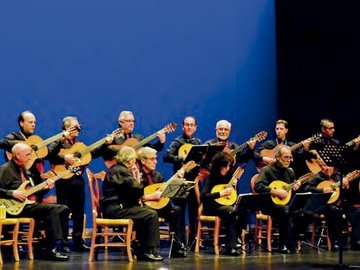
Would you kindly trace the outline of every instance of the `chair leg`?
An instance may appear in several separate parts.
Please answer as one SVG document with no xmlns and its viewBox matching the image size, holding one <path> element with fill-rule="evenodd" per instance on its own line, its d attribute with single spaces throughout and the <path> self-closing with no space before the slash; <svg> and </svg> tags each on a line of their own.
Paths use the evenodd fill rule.
<svg viewBox="0 0 360 270">
<path fill-rule="evenodd" d="M 270 218 L 268 218 L 267 231 L 267 248 L 269 252 L 272 252 L 271 240 L 272 232 L 272 219 Z"/>
<path fill-rule="evenodd" d="M 97 228 L 93 226 L 92 233 L 91 241 L 91 245 L 89 255 L 88 261 L 91 262 L 93 261 L 94 257 L 94 253 L 96 242 L 96 234 Z"/>
<path fill-rule="evenodd" d="M 131 221 L 129 221 L 129 225 L 127 226 L 126 241 L 126 245 L 128 257 L 128 259 L 131 263 L 133 260 L 133 258 L 131 248 L 131 240 L 132 236 L 133 222 Z"/>
<path fill-rule="evenodd" d="M 33 250 L 33 235 L 34 231 L 35 223 L 33 219 L 30 219 L 29 227 L 28 232 L 28 238 L 27 242 L 28 250 L 29 259 L 32 260 L 34 259 Z"/>
<path fill-rule="evenodd" d="M 214 246 L 215 254 L 218 255 L 219 255 L 219 242 L 220 226 L 220 220 L 217 218 L 215 222 L 214 240 Z"/>
<path fill-rule="evenodd" d="M 195 249 L 195 253 L 198 253 L 199 251 L 200 244 L 201 238 L 201 222 L 199 218 L 198 222 L 197 233 L 196 242 Z"/>
<path fill-rule="evenodd" d="M 14 257 L 15 261 L 19 261 L 18 244 L 18 238 L 19 224 L 17 221 L 14 225 L 13 240 L 13 249 Z"/>
</svg>

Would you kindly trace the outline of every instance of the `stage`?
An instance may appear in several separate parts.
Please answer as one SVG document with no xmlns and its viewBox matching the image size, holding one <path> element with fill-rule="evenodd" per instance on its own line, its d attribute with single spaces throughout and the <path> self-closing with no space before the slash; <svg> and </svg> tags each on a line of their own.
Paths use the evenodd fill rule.
<svg viewBox="0 0 360 270">
<path fill-rule="evenodd" d="M 170 269 L 182 269 L 180 270 L 192 269 L 269 269 L 337 269 L 339 265 L 339 252 L 319 251 L 307 246 L 303 246 L 302 251 L 295 254 L 289 254 L 269 253 L 265 251 L 252 251 L 248 254 L 244 254 L 238 257 L 234 257 L 222 255 L 216 256 L 211 249 L 206 250 L 202 250 L 197 254 L 191 252 L 187 258 L 167 258 L 168 248 L 162 248 L 161 253 L 166 259 L 162 262 L 144 262 L 136 261 L 129 263 L 125 255 L 117 250 L 111 250 L 107 253 L 100 253 L 98 261 L 88 263 L 88 253 L 71 253 L 69 262 L 55 262 L 36 259 L 33 262 L 22 256 L 19 263 L 15 263 L 9 258 L 4 256 L 4 264 L 1 269 L 67 269 L 89 269 L 93 270 L 112 269 L 159 269 L 163 270 Z M 349 250 L 346 246 L 343 255 L 343 263 L 351 265 L 360 265 L 360 251 Z"/>
</svg>

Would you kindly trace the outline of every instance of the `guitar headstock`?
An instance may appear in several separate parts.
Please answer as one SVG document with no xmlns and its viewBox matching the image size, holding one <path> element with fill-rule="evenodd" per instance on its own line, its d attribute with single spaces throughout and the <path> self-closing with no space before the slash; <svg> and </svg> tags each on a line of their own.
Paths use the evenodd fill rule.
<svg viewBox="0 0 360 270">
<path fill-rule="evenodd" d="M 115 138 L 119 137 L 124 134 L 124 130 L 121 128 L 119 128 L 115 130 L 108 136 L 113 136 L 111 137 Z"/>
<path fill-rule="evenodd" d="M 309 141 L 314 143 L 318 143 L 321 142 L 323 138 L 323 134 L 322 133 L 319 133 L 315 134 L 309 138 Z"/>
<path fill-rule="evenodd" d="M 75 167 L 69 166 L 68 169 L 71 173 L 75 173 L 81 170 L 81 167 L 77 167 L 79 166 Z"/>
<path fill-rule="evenodd" d="M 355 170 L 351 172 L 346 175 L 346 179 L 347 177 L 349 181 L 353 180 L 359 177 L 360 175 L 360 170 Z"/>
<path fill-rule="evenodd" d="M 235 171 L 233 174 L 233 178 L 239 179 L 242 175 L 243 174 L 245 169 L 243 168 L 245 167 L 239 166 Z"/>
<path fill-rule="evenodd" d="M 67 128 L 69 129 L 65 130 L 71 134 L 81 130 L 82 128 L 83 127 L 79 124 L 79 125 L 74 126 Z"/>
<path fill-rule="evenodd" d="M 197 166 L 198 166 L 197 162 L 196 164 L 195 161 L 192 160 L 188 162 L 182 166 L 182 168 L 186 173 L 190 171 L 196 167 Z"/>
<path fill-rule="evenodd" d="M 252 138 L 251 139 L 251 140 L 255 140 L 259 142 L 260 141 L 264 140 L 267 136 L 267 132 L 263 131 L 262 131 L 258 133 Z"/>
<path fill-rule="evenodd" d="M 304 175 L 299 178 L 299 181 L 301 181 L 301 183 L 304 183 L 310 180 L 314 177 L 314 173 L 310 172 Z"/>
<path fill-rule="evenodd" d="M 175 131 L 177 127 L 177 125 L 174 121 L 173 123 L 171 123 L 165 126 L 162 130 L 167 133 L 169 133 Z"/>
</svg>

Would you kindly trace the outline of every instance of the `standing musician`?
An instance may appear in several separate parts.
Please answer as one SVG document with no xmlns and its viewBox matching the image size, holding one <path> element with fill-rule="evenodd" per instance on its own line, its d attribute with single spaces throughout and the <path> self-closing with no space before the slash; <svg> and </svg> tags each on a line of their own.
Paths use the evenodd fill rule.
<svg viewBox="0 0 360 270">
<path fill-rule="evenodd" d="M 174 246 L 174 251 L 171 252 L 171 256 L 176 257 L 187 257 L 187 252 L 185 244 L 186 242 L 185 228 L 185 224 L 182 223 L 183 215 L 181 208 L 179 206 L 173 205 L 171 202 L 163 208 L 158 210 L 157 211 L 160 217 L 164 217 L 168 221 L 170 222 L 170 230 L 174 233 L 175 237 Z M 155 149 L 148 147 L 143 147 L 138 154 L 138 159 L 140 166 L 141 180 L 141 184 L 143 188 L 153 184 L 160 183 L 164 183 L 164 177 L 160 172 L 156 171 L 157 159 L 157 152 Z M 158 201 L 161 197 L 161 192 L 162 191 L 158 190 L 151 194 L 144 194 L 142 198 L 142 202 L 153 201 Z"/>
<path fill-rule="evenodd" d="M 217 138 L 206 141 L 205 144 L 211 145 L 218 144 L 223 144 L 225 147 L 225 151 L 233 150 L 234 149 L 238 147 L 238 144 L 237 144 L 228 140 L 231 132 L 231 124 L 229 121 L 225 120 L 221 120 L 216 123 L 216 137 Z M 236 162 L 239 163 L 244 163 L 248 161 L 249 159 L 253 157 L 253 153 L 256 142 L 256 140 L 252 140 L 248 143 L 248 147 L 245 151 L 239 152 L 236 156 Z"/>
<path fill-rule="evenodd" d="M 104 218 L 113 218 L 117 219 L 128 218 L 134 220 L 135 225 L 136 235 L 140 243 L 140 252 L 138 255 L 138 260 L 158 261 L 162 261 L 163 257 L 158 254 L 158 250 L 160 245 L 160 241 L 158 215 L 156 211 L 150 208 L 141 206 L 140 201 L 143 196 L 143 189 L 140 183 L 141 181 L 136 164 L 136 152 L 132 147 L 124 146 L 119 151 L 113 160 L 109 164 L 109 168 L 102 186 L 103 196 L 101 200 L 101 205 Z"/>
<path fill-rule="evenodd" d="M 289 195 L 287 190 L 271 188 L 270 185 L 274 180 L 280 180 L 289 184 L 293 182 L 296 179 L 294 171 L 289 167 L 293 158 L 290 147 L 285 145 L 282 145 L 276 149 L 275 156 L 276 162 L 263 168 L 260 172 L 254 187 L 255 192 L 260 193 L 269 193 L 269 195 L 275 196 L 284 199 Z M 269 202 L 265 202 L 261 207 L 262 213 L 267 214 L 273 217 L 275 223 L 277 223 L 279 227 L 281 252 L 286 253 L 290 253 L 294 251 L 296 246 L 293 232 L 293 228 L 290 215 L 284 205 L 276 205 L 269 200 Z M 296 183 L 293 187 L 294 192 L 300 188 L 300 183 Z"/>
<path fill-rule="evenodd" d="M 73 250 L 78 252 L 89 251 L 89 247 L 85 245 L 85 243 L 82 237 L 85 207 L 85 183 L 82 176 L 83 170 L 81 170 L 68 179 L 62 179 L 56 182 L 56 188 L 57 202 L 68 206 L 72 214 L 73 226 L 72 238 L 73 244 Z M 63 130 L 67 131 L 71 129 L 75 129 L 75 131 L 68 134 L 60 140 L 54 142 L 49 145 L 49 153 L 47 157 L 52 167 L 56 165 L 63 164 L 69 166 L 73 165 L 77 158 L 72 154 L 59 155 L 59 152 L 63 149 L 69 149 L 78 141 L 77 139 L 79 135 L 80 125 L 77 118 L 72 116 L 68 116 L 63 119 L 62 125 Z M 70 252 L 68 241 L 62 251 Z M 67 233 L 69 229 L 67 225 Z"/>
<path fill-rule="evenodd" d="M 181 168 L 187 155 L 184 155 L 179 151 L 181 147 L 185 147 L 189 145 L 201 145 L 201 140 L 194 136 L 197 129 L 197 122 L 195 116 L 186 116 L 183 120 L 182 125 L 182 129 L 183 133 L 172 141 L 168 149 L 167 148 L 163 158 L 163 162 L 173 163 L 173 170 L 174 174 Z M 191 245 L 195 239 L 196 235 L 197 214 L 198 206 L 196 196 L 194 190 L 191 190 L 188 195 L 186 199 L 174 199 L 174 204 L 182 209 L 182 222 L 181 227 L 185 227 L 185 223 L 186 209 L 188 205 L 188 213 L 189 235 L 188 243 Z M 186 179 L 192 181 L 195 179 L 196 175 L 191 172 L 185 176 Z"/>
<path fill-rule="evenodd" d="M 237 213 L 233 211 L 233 206 L 225 205 L 221 205 L 216 202 L 215 199 L 230 195 L 233 189 L 229 188 L 224 189 L 219 192 L 211 193 L 213 187 L 219 184 L 228 184 L 231 178 L 230 169 L 233 163 L 233 156 L 226 152 L 218 152 L 213 158 L 210 165 L 210 173 L 204 180 L 204 184 L 201 190 L 201 201 L 203 204 L 203 211 L 205 215 L 219 216 L 226 229 L 226 241 L 225 239 L 226 250 L 225 254 L 233 256 L 237 256 L 241 254 L 236 248 L 237 242 L 237 233 L 242 231 L 241 229 L 245 228 L 246 224 L 246 216 L 237 216 Z M 237 179 L 233 184 L 234 189 L 236 189 Z"/>
<path fill-rule="evenodd" d="M 275 131 L 276 139 L 268 140 L 261 144 L 261 146 L 254 151 L 254 157 L 258 168 L 261 168 L 267 165 L 273 164 L 276 162 L 276 158 L 271 156 L 266 156 L 261 153 L 266 152 L 262 150 L 276 150 L 277 145 L 286 145 L 291 146 L 295 145 L 295 143 L 287 139 L 288 127 L 288 121 L 280 119 L 276 121 Z M 293 152 L 293 154 L 296 158 L 295 157 L 295 161 L 299 160 L 301 152 L 300 148 L 299 150 Z M 303 146 L 308 148 L 309 144 L 306 140 Z M 303 175 L 300 172 L 299 175 Z M 301 162 L 296 162 L 299 163 Z"/>
<path fill-rule="evenodd" d="M 13 146 L 11 153 L 14 155 L 12 159 L 0 167 L 0 197 L 7 199 L 14 199 L 23 203 L 27 199 L 34 202 L 32 203 L 26 204 L 20 214 L 15 216 L 9 215 L 7 216 L 15 218 L 22 217 L 34 218 L 37 224 L 40 220 L 44 223 L 45 235 L 45 259 L 52 260 L 62 261 L 70 259 L 67 255 L 62 254 L 56 250 L 57 241 L 63 241 L 67 236 L 64 228 L 68 222 L 69 210 L 67 206 L 59 204 L 46 204 L 40 203 L 41 199 L 48 190 L 54 186 L 54 181 L 50 179 L 46 181 L 47 185 L 44 190 L 37 193 L 33 196 L 26 197 L 25 190 L 19 190 L 20 185 L 25 181 L 29 181 L 30 186 L 41 184 L 44 181 L 36 179 L 26 167 L 31 158 L 32 149 L 27 145 L 23 143 L 18 143 Z"/>
<path fill-rule="evenodd" d="M 124 132 L 122 136 L 115 138 L 110 137 L 106 138 L 106 143 L 91 152 L 93 158 L 103 157 L 106 165 L 108 160 L 113 160 L 115 151 L 111 149 L 111 145 L 121 145 L 126 144 L 127 139 L 133 138 L 139 141 L 143 140 L 144 136 L 139 134 L 133 133 L 135 121 L 134 114 L 130 111 L 121 111 L 118 118 L 118 122 L 119 126 Z M 166 139 L 165 131 L 162 130 L 157 133 L 159 140 L 154 144 L 149 143 L 145 146 L 150 146 L 160 152 L 164 147 Z"/>
<path fill-rule="evenodd" d="M 26 141 L 29 137 L 33 135 L 36 127 L 36 117 L 32 112 L 28 111 L 24 111 L 19 115 L 18 120 L 18 124 L 20 129 L 19 131 L 8 134 L 5 138 L 0 141 L 0 148 L 5 150 L 7 152 L 11 153 L 12 147 L 19 141 Z M 42 181 L 40 175 L 43 171 L 44 167 L 44 163 L 42 159 L 37 159 L 34 163 L 29 170 L 30 170 L 34 178 L 38 181 Z M 5 154 L 6 159 L 7 161 L 7 157 Z"/>
</svg>

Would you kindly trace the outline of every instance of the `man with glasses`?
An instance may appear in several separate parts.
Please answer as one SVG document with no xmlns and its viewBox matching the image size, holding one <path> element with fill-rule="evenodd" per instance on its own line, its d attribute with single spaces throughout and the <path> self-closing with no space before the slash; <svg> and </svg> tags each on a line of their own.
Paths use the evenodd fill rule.
<svg viewBox="0 0 360 270">
<path fill-rule="evenodd" d="M 182 166 L 187 156 L 178 151 L 182 148 L 193 145 L 201 145 L 202 141 L 194 136 L 197 129 L 197 122 L 195 116 L 186 116 L 183 120 L 182 125 L 182 129 L 183 133 L 172 141 L 163 158 L 164 162 L 173 163 L 173 172 L 176 173 Z M 181 218 L 182 222 L 181 227 L 185 227 L 185 215 L 187 206 L 188 204 L 189 237 L 188 242 L 191 246 L 196 236 L 196 221 L 197 215 L 198 205 L 195 194 L 193 188 L 188 195 L 186 199 L 174 199 L 174 204 L 180 207 L 182 210 Z M 193 169 L 189 174 L 185 175 L 185 178 L 190 181 L 194 180 L 196 176 Z"/>
<path fill-rule="evenodd" d="M 276 163 L 266 166 L 262 169 L 256 182 L 254 188 L 256 193 L 265 193 L 283 199 L 287 197 L 289 192 L 283 189 L 270 188 L 270 184 L 276 180 L 280 180 L 289 184 L 294 182 L 296 178 L 293 170 L 289 167 L 293 158 L 290 147 L 282 144 L 275 152 Z M 284 253 L 290 253 L 296 250 L 296 244 L 295 242 L 297 238 L 294 234 L 290 213 L 286 210 L 286 206 L 276 204 L 271 201 L 269 196 L 267 200 L 264 201 L 261 207 L 262 213 L 272 216 L 274 223 L 278 224 L 280 236 L 280 251 Z M 299 182 L 292 187 L 294 191 L 298 190 L 300 186 Z"/>
<path fill-rule="evenodd" d="M 163 208 L 159 209 L 155 209 L 158 213 L 159 216 L 163 218 L 170 223 L 170 229 L 174 234 L 175 239 L 172 253 L 171 254 L 172 257 L 187 257 L 187 252 L 185 244 L 186 242 L 185 225 L 182 221 L 182 211 L 179 206 L 173 205 L 171 202 Z M 141 184 L 143 188 L 153 184 L 162 183 L 164 182 L 164 177 L 160 172 L 156 171 L 157 159 L 157 152 L 155 149 L 148 147 L 143 147 L 138 154 L 138 161 L 140 165 L 141 180 Z M 159 201 L 161 198 L 162 190 L 157 190 L 151 194 L 144 194 L 141 200 L 145 203 L 151 201 Z"/>
<path fill-rule="evenodd" d="M 126 140 L 132 138 L 137 139 L 135 140 L 140 141 L 145 138 L 143 135 L 134 133 L 133 131 L 134 129 L 135 119 L 133 113 L 130 111 L 121 111 L 118 118 L 118 122 L 119 126 L 124 132 L 121 136 L 114 138 L 111 136 L 106 137 L 106 143 L 91 152 L 93 158 L 103 157 L 106 165 L 108 160 L 112 160 L 117 151 L 111 149 L 111 145 L 126 145 Z M 163 150 L 166 139 L 165 132 L 166 131 L 160 130 L 157 135 L 159 140 L 155 143 L 149 143 L 144 146 L 149 146 L 159 151 Z"/>
</svg>

